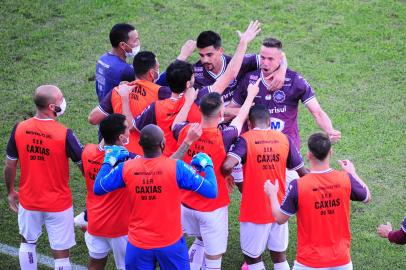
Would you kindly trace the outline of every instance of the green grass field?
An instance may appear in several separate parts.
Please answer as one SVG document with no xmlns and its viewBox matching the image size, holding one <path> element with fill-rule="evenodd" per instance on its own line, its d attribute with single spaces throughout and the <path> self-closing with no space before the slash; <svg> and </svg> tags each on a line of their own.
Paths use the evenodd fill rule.
<svg viewBox="0 0 406 270">
<path fill-rule="evenodd" d="M 377 236 L 376 226 L 390 220 L 397 230 L 405 212 L 406 193 L 405 189 L 406 171 L 404 167 L 406 154 L 406 85 L 405 81 L 406 63 L 406 3 L 402 1 L 281 1 L 209 1 L 154 0 L 148 1 L 14 1 L 6 0 L 1 3 L 0 84 L 0 162 L 4 164 L 6 144 L 13 125 L 33 112 L 32 92 L 39 85 L 47 83 L 57 84 L 64 93 L 68 103 L 67 113 L 59 120 L 75 131 L 82 143 L 96 142 L 96 128 L 87 124 L 87 115 L 96 104 L 94 81 L 95 64 L 99 56 L 109 49 L 108 33 L 112 25 L 118 22 L 128 22 L 135 25 L 140 34 L 142 50 L 156 51 L 163 70 L 177 54 L 184 40 L 196 38 L 200 31 L 211 29 L 221 33 L 226 53 L 233 53 L 237 40 L 235 30 L 244 30 L 250 19 L 259 19 L 262 23 L 262 34 L 250 45 L 249 52 L 257 53 L 263 37 L 274 36 L 282 40 L 290 67 L 303 75 L 315 89 L 320 103 L 332 119 L 335 127 L 342 132 L 342 139 L 335 147 L 335 160 L 346 157 L 354 162 L 361 177 L 369 184 L 372 194 L 372 202 L 368 205 L 352 204 L 351 223 L 353 237 L 352 258 L 355 269 L 406 269 L 405 247 L 392 245 Z M 237 220 L 239 195 L 234 193 L 230 214 L 230 233 L 228 250 L 223 259 L 223 269 L 239 269 L 242 261 Z M 8 209 L 5 184 L 0 186 L 0 242 L 19 247 L 17 216 Z M 71 185 L 74 196 L 75 213 L 79 213 L 84 207 L 86 193 L 83 179 L 77 169 L 71 166 Z M 87 251 L 81 231 L 76 231 L 77 246 L 72 249 L 72 262 L 85 265 L 87 261 Z M 299 120 L 303 140 L 318 129 L 311 116 L 302 105 Z M 296 227 L 294 218 L 290 223 L 290 240 L 288 258 L 291 265 L 295 256 L 296 244 Z M 0 269 L 18 269 L 18 259 L 0 254 Z M 46 234 L 41 237 L 37 250 L 50 256 Z M 269 255 L 264 255 L 268 268 L 272 270 Z M 110 261 L 107 269 L 114 269 Z M 196 52 L 191 60 L 196 61 Z"/>
</svg>

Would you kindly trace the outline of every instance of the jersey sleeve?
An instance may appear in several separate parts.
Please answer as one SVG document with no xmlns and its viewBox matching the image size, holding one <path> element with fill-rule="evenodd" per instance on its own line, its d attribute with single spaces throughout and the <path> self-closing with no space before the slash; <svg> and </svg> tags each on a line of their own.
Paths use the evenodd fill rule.
<svg viewBox="0 0 406 270">
<path fill-rule="evenodd" d="M 215 198 L 217 195 L 217 184 L 215 174 L 212 166 L 207 166 L 204 171 L 205 173 L 205 178 L 198 174 L 191 166 L 180 160 L 176 160 L 176 179 L 179 187 L 186 190 L 190 190 L 198 193 L 203 196 L 210 198 Z"/>
<path fill-rule="evenodd" d="M 351 186 L 351 192 L 350 199 L 354 201 L 361 201 L 363 202 L 367 200 L 368 198 L 368 194 L 366 186 L 364 186 L 359 182 L 350 174 L 349 175 Z"/>
<path fill-rule="evenodd" d="M 231 156 L 237 159 L 239 162 L 240 163 L 244 164 L 246 160 L 247 150 L 247 146 L 246 142 L 244 138 L 240 136 L 241 137 L 238 137 L 236 143 L 231 146 L 230 150 L 227 155 Z"/>
<path fill-rule="evenodd" d="M 174 137 L 177 142 L 180 134 L 180 133 L 183 129 L 185 127 L 189 124 L 188 123 L 187 121 L 183 121 L 185 122 L 177 123 L 174 127 L 172 131 L 173 135 L 173 137 Z"/>
<path fill-rule="evenodd" d="M 124 162 L 122 162 L 112 169 L 111 165 L 107 163 L 104 163 L 98 173 L 95 181 L 93 190 L 96 195 L 103 195 L 118 189 L 125 187 L 125 183 L 123 178 L 123 174 Z"/>
<path fill-rule="evenodd" d="M 238 137 L 239 136 L 238 129 L 234 126 L 229 126 L 221 130 L 222 134 L 223 142 L 226 153 L 228 151 L 234 143 Z"/>
<path fill-rule="evenodd" d="M 245 75 L 246 73 L 257 70 L 259 67 L 260 62 L 259 61 L 259 55 L 255 54 L 246 54 L 243 59 L 243 61 L 239 72 L 238 77 L 241 77 Z"/>
<path fill-rule="evenodd" d="M 401 225 L 401 228 L 398 230 L 389 232 L 388 236 L 388 240 L 392 243 L 398 244 L 402 244 L 402 245 L 406 244 L 406 217 L 405 217 Z"/>
<path fill-rule="evenodd" d="M 301 75 L 297 74 L 297 77 L 295 78 L 295 82 L 294 82 L 296 87 L 295 94 L 296 92 L 299 96 L 298 97 L 305 106 L 311 99 L 315 98 L 315 94 L 313 89 L 310 85 Z"/>
<path fill-rule="evenodd" d="M 112 91 L 108 91 L 110 92 L 106 95 L 104 97 L 100 103 L 99 102 L 98 108 L 106 115 L 112 114 L 113 112 L 113 108 L 111 100 L 112 96 Z"/>
<path fill-rule="evenodd" d="M 211 85 L 209 86 L 205 86 L 197 90 L 198 92 L 195 102 L 198 105 L 200 105 L 201 99 L 206 95 L 211 92 L 212 92 L 212 87 Z"/>
<path fill-rule="evenodd" d="M 166 71 L 164 71 L 164 72 L 160 74 L 158 80 L 157 79 L 156 84 L 160 85 L 161 86 L 168 86 L 168 84 L 166 78 Z"/>
<path fill-rule="evenodd" d="M 17 160 L 18 158 L 18 152 L 15 139 L 15 134 L 18 124 L 16 124 L 13 129 L 10 136 L 9 141 L 8 140 L 6 151 L 7 159 L 12 160 Z"/>
<path fill-rule="evenodd" d="M 283 200 L 280 208 L 282 212 L 286 215 L 291 216 L 297 213 L 298 209 L 298 198 L 297 179 L 293 180 L 292 180 L 288 188 L 285 196 Z"/>
<path fill-rule="evenodd" d="M 155 104 L 155 102 L 150 105 L 139 115 L 133 120 L 133 126 L 139 131 L 144 127 L 149 124 L 156 124 Z"/>
<path fill-rule="evenodd" d="M 289 152 L 286 167 L 291 170 L 297 170 L 304 166 L 304 163 L 302 158 L 299 152 L 295 146 L 295 145 L 289 136 L 287 136 L 289 143 Z"/>
<path fill-rule="evenodd" d="M 74 163 L 79 164 L 82 162 L 81 157 L 83 151 L 83 147 L 81 143 L 79 141 L 76 136 L 71 129 L 67 129 L 66 142 L 66 151 L 67 155 Z"/>
<path fill-rule="evenodd" d="M 120 79 L 120 83 L 122 81 L 126 81 L 131 82 L 135 80 L 135 75 L 134 70 L 132 65 L 127 64 L 124 68 Z"/>
<path fill-rule="evenodd" d="M 232 100 L 233 103 L 238 105 L 241 106 L 242 106 L 247 96 L 248 81 L 247 76 L 245 78 L 238 83 L 237 88 L 233 95 Z"/>
<path fill-rule="evenodd" d="M 161 86 L 158 91 L 158 98 L 159 100 L 163 100 L 171 97 L 172 93 L 172 92 L 168 86 Z"/>
</svg>

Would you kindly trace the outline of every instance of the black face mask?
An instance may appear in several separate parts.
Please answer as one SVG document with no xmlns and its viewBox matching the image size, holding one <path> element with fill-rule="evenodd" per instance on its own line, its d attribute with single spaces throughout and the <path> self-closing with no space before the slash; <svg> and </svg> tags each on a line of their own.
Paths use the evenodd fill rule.
<svg viewBox="0 0 406 270">
<path fill-rule="evenodd" d="M 55 104 L 54 111 L 53 112 L 55 117 L 58 115 L 56 114 L 62 111 L 61 107 L 60 107 L 56 105 Z"/>
</svg>

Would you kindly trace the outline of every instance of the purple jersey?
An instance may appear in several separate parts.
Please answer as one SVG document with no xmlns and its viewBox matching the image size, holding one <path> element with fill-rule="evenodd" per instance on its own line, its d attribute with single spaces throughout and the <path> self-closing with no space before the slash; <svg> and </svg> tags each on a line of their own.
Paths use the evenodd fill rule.
<svg viewBox="0 0 406 270">
<path fill-rule="evenodd" d="M 114 55 L 109 52 L 107 52 L 100 57 L 96 65 L 96 73 L 95 77 L 96 87 L 96 92 L 98 97 L 99 103 L 114 87 L 118 86 L 121 81 L 132 81 L 134 78 L 134 71 L 133 67 L 116 55 Z"/>
<path fill-rule="evenodd" d="M 222 137 L 224 145 L 224 149 L 227 151 L 229 150 L 237 138 L 238 136 L 238 129 L 234 126 L 228 126 L 227 128 L 221 129 Z M 186 120 L 185 122 L 182 122 L 175 125 L 172 132 L 175 139 L 178 140 L 179 135 L 182 129 L 189 124 Z"/>
<path fill-rule="evenodd" d="M 286 165 L 287 169 L 292 170 L 297 170 L 303 167 L 304 163 L 300 154 L 297 150 L 295 146 L 289 137 L 287 137 L 289 142 L 289 151 L 287 160 Z M 237 139 L 237 140 L 233 147 L 232 147 L 228 153 L 228 155 L 229 155 L 236 158 L 240 163 L 245 164 L 246 160 L 247 152 L 247 144 L 245 139 L 241 136 Z"/>
<path fill-rule="evenodd" d="M 401 229 L 405 232 L 403 233 L 406 233 L 406 217 L 404 217 L 404 219 L 401 225 Z"/>
<path fill-rule="evenodd" d="M 271 91 L 263 76 L 261 70 L 257 70 L 249 73 L 243 78 L 239 84 L 237 89 L 234 94 L 232 101 L 233 102 L 241 106 L 244 102 L 247 96 L 247 88 L 249 84 L 254 84 L 261 77 L 261 81 L 259 84 L 259 92 L 254 101 L 255 104 L 262 104 L 268 108 L 271 115 L 271 128 L 282 132 L 288 135 L 293 141 L 298 150 L 300 147 L 300 139 L 297 118 L 299 100 L 304 104 L 305 104 L 315 97 L 313 89 L 301 75 L 289 69 L 287 69 L 284 85 L 282 89 L 275 91 Z"/>
<path fill-rule="evenodd" d="M 81 157 L 83 149 L 83 147 L 71 129 L 67 129 L 66 140 L 65 147 L 67 156 L 75 163 L 77 164 L 81 164 Z M 13 129 L 8 142 L 7 147 L 6 154 L 7 152 L 7 158 L 11 160 L 18 160 L 19 157 L 16 143 L 15 136 L 16 129 L 18 124 L 16 124 Z"/>
<path fill-rule="evenodd" d="M 293 180 L 288 187 L 287 192 L 280 208 L 283 213 L 290 216 L 295 214 L 298 210 L 298 188 L 297 181 L 301 181 L 299 180 Z M 359 183 L 351 174 L 349 174 L 351 189 L 350 199 L 354 201 L 364 201 L 368 199 L 367 188 Z M 313 173 L 328 173 L 332 171 L 332 169 L 321 172 L 310 172 Z"/>
<path fill-rule="evenodd" d="M 232 57 L 227 55 L 222 55 L 222 68 L 219 74 L 217 75 L 212 72 L 205 69 L 200 60 L 194 64 L 194 70 L 195 80 L 194 87 L 197 89 L 203 88 L 205 86 L 209 86 L 213 85 L 216 81 L 225 71 Z M 235 91 L 239 81 L 243 78 L 246 73 L 253 71 L 259 68 L 259 59 L 258 55 L 252 54 L 247 54 L 244 58 L 239 72 L 237 76 L 229 85 L 224 91 L 222 95 L 225 106 L 231 101 L 234 91 Z"/>
</svg>

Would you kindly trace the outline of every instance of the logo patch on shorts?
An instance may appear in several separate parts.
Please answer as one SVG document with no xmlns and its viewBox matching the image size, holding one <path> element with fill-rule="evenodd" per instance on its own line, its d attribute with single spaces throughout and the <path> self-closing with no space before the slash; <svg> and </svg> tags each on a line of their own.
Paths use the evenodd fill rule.
<svg viewBox="0 0 406 270">
<path fill-rule="evenodd" d="M 279 90 L 275 92 L 273 98 L 274 101 L 278 103 L 283 103 L 281 102 L 285 101 L 286 96 L 284 92 L 280 90 Z"/>
</svg>

